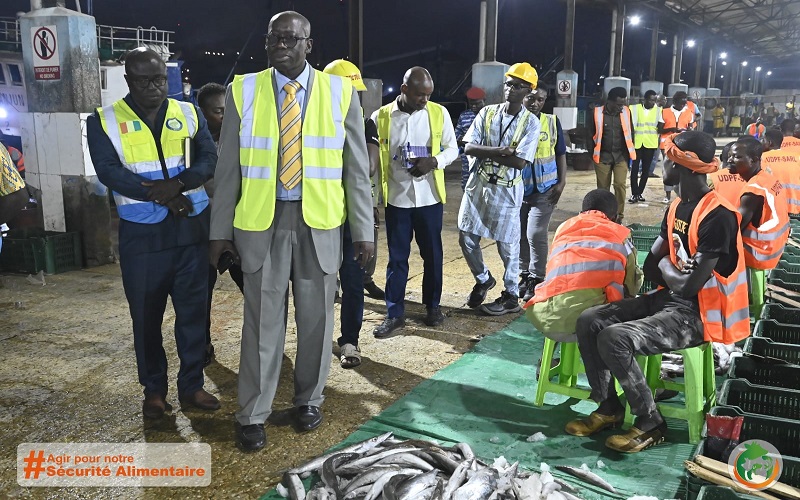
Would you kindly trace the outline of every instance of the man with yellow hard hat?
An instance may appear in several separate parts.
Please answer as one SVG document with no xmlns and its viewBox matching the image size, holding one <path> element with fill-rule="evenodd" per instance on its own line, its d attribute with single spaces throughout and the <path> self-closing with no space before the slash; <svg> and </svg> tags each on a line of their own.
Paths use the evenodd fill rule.
<svg viewBox="0 0 800 500">
<path fill-rule="evenodd" d="M 343 257 L 339 272 L 342 293 L 341 306 L 341 335 L 337 341 L 340 348 L 340 365 L 344 368 L 353 368 L 361 364 L 361 352 L 358 344 L 359 336 L 363 321 L 364 299 L 364 289 L 370 292 L 374 289 L 381 293 L 377 298 L 384 299 L 383 292 L 376 286 L 372 277 L 378 252 L 364 269 L 355 261 L 349 224 L 346 220 L 343 226 Z M 343 59 L 339 59 L 329 63 L 322 72 L 350 79 L 355 90 L 361 92 L 367 90 L 357 66 L 351 62 Z M 379 143 L 376 123 L 370 118 L 365 118 L 365 136 L 369 158 L 369 176 L 374 177 L 379 163 Z M 377 201 L 373 184 L 373 202 L 375 222 L 374 241 L 377 242 L 378 232 Z"/>
<path fill-rule="evenodd" d="M 518 292 L 519 259 L 521 226 L 519 215 L 523 199 L 522 170 L 535 159 L 540 131 L 540 121 L 523 106 L 523 100 L 538 84 L 538 73 L 529 63 L 513 64 L 505 74 L 504 89 L 505 103 L 483 107 L 464 137 L 465 153 L 471 157 L 471 171 L 458 214 L 459 240 L 466 261 L 475 278 L 476 283 L 466 305 L 472 308 L 480 308 L 484 314 L 501 315 L 520 311 Z M 484 262 L 480 244 L 481 237 L 495 239 L 504 267 L 504 290 L 495 302 L 482 305 L 489 290 L 497 283 Z"/>
</svg>

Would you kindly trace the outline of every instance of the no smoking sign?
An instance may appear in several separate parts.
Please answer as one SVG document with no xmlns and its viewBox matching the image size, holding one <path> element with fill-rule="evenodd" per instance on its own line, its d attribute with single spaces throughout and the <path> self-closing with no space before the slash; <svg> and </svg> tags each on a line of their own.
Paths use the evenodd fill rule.
<svg viewBox="0 0 800 500">
<path fill-rule="evenodd" d="M 52 81 L 60 79 L 60 61 L 58 49 L 57 31 L 55 25 L 50 25 L 46 26 L 37 26 L 31 27 L 31 43 L 33 51 L 33 60 L 34 76 L 35 80 Z"/>
</svg>

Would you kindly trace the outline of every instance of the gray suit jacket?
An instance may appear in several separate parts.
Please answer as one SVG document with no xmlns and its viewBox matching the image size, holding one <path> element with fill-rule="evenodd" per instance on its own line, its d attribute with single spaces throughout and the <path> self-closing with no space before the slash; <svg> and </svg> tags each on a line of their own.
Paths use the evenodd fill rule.
<svg viewBox="0 0 800 500">
<path fill-rule="evenodd" d="M 256 272 L 263 264 L 268 248 L 268 230 L 260 232 L 246 231 L 233 228 L 235 208 L 240 196 L 241 186 L 241 167 L 239 153 L 239 134 L 241 119 L 234 103 L 230 86 L 226 96 L 226 106 L 219 144 L 219 156 L 215 176 L 215 193 L 211 216 L 210 240 L 232 240 L 241 256 L 242 271 L 249 273 Z M 373 241 L 373 223 L 371 185 L 362 111 L 357 94 L 354 90 L 344 123 L 346 136 L 343 151 L 343 171 L 342 178 L 346 201 L 347 217 L 351 230 L 353 241 Z M 311 228 L 312 235 L 318 260 L 323 271 L 328 274 L 337 272 L 341 262 L 341 229 L 321 230 Z M 312 69 L 304 102 L 303 117 L 313 87 L 316 72 Z M 276 113 L 280 113 L 277 98 L 278 93 L 273 77 L 272 97 L 276 103 Z M 277 136 L 274 144 L 280 144 Z"/>
</svg>

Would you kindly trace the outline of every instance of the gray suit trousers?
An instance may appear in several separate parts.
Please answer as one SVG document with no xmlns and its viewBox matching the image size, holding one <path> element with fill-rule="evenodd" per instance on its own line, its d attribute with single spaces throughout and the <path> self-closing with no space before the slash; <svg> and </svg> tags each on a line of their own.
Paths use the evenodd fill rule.
<svg viewBox="0 0 800 500">
<path fill-rule="evenodd" d="M 277 201 L 274 221 L 268 230 L 260 232 L 235 231 L 234 242 L 241 255 L 245 289 L 245 305 L 238 384 L 238 400 L 240 408 L 236 415 L 238 422 L 243 425 L 264 423 L 272 410 L 272 405 L 279 381 L 287 324 L 289 284 L 291 279 L 297 329 L 297 353 L 294 370 L 294 406 L 307 405 L 320 406 L 324 398 L 322 394 L 331 366 L 334 317 L 334 301 L 338 263 L 332 272 L 325 272 L 319 262 L 330 260 L 341 261 L 341 230 L 337 229 L 322 232 L 309 228 L 302 219 L 302 202 L 285 202 Z M 326 241 L 324 248 L 320 247 L 320 241 Z"/>
</svg>

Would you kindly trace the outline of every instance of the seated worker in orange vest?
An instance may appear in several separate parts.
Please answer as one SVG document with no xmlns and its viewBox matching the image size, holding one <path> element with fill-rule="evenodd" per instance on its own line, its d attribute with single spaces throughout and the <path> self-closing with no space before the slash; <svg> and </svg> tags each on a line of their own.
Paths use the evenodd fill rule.
<svg viewBox="0 0 800 500">
<path fill-rule="evenodd" d="M 714 189 L 719 194 L 733 205 L 737 207 L 742 189 L 745 185 L 745 181 L 739 175 L 732 173 L 728 168 L 724 168 L 730 155 L 730 150 L 736 141 L 732 141 L 724 146 L 719 157 L 721 168 L 715 172 L 708 174 L 708 185 Z"/>
<path fill-rule="evenodd" d="M 785 148 L 782 144 L 784 137 L 780 131 L 772 129 L 766 132 L 763 142 L 764 152 L 761 156 L 762 167 L 780 181 L 783 187 L 788 206 L 788 213 L 793 214 L 800 214 L 800 149 L 791 147 Z"/>
<path fill-rule="evenodd" d="M 545 337 L 564 342 L 576 342 L 575 324 L 579 315 L 590 307 L 620 300 L 637 294 L 642 283 L 642 273 L 637 264 L 636 250 L 630 240 L 630 229 L 614 222 L 617 216 L 617 200 L 611 192 L 603 189 L 591 190 L 584 198 L 581 213 L 560 225 L 556 231 L 547 265 L 545 281 L 536 287 L 534 296 L 526 305 L 526 317 Z"/>
<path fill-rule="evenodd" d="M 753 137 L 758 140 L 762 139 L 766 130 L 765 126 L 762 122 L 762 118 L 759 117 L 755 122 L 748 125 L 746 129 L 746 134 Z"/>
<path fill-rule="evenodd" d="M 666 139 L 664 143 L 665 154 L 672 161 L 665 176 L 679 187 L 680 196 L 672 202 L 662 224 L 661 233 L 648 254 L 644 266 L 645 277 L 662 287 L 657 292 L 590 308 L 580 315 L 576 324 L 578 344 L 592 391 L 591 398 L 600 404 L 588 417 L 569 422 L 564 431 L 575 436 L 589 436 L 605 429 L 618 426 L 623 422 L 625 410 L 616 393 L 614 378 L 620 383 L 636 420 L 627 433 L 608 437 L 606 446 L 619 452 L 630 453 L 641 451 L 665 441 L 666 425 L 635 356 L 660 354 L 700 345 L 704 342 L 734 343 L 750 335 L 747 283 L 739 222 L 740 216 L 736 209 L 708 186 L 706 175 L 718 169 L 713 137 L 702 132 L 688 131 Z"/>
<path fill-rule="evenodd" d="M 762 168 L 761 160 L 763 147 L 759 141 L 750 136 L 743 136 L 736 141 L 731 149 L 727 164 L 731 172 L 742 177 L 745 183 L 740 192 L 740 198 L 735 205 L 741 216 L 740 226 L 745 254 L 745 263 L 748 268 L 767 270 L 775 268 L 782 254 L 789 235 L 788 208 L 784 190 L 778 179 Z"/>
</svg>

